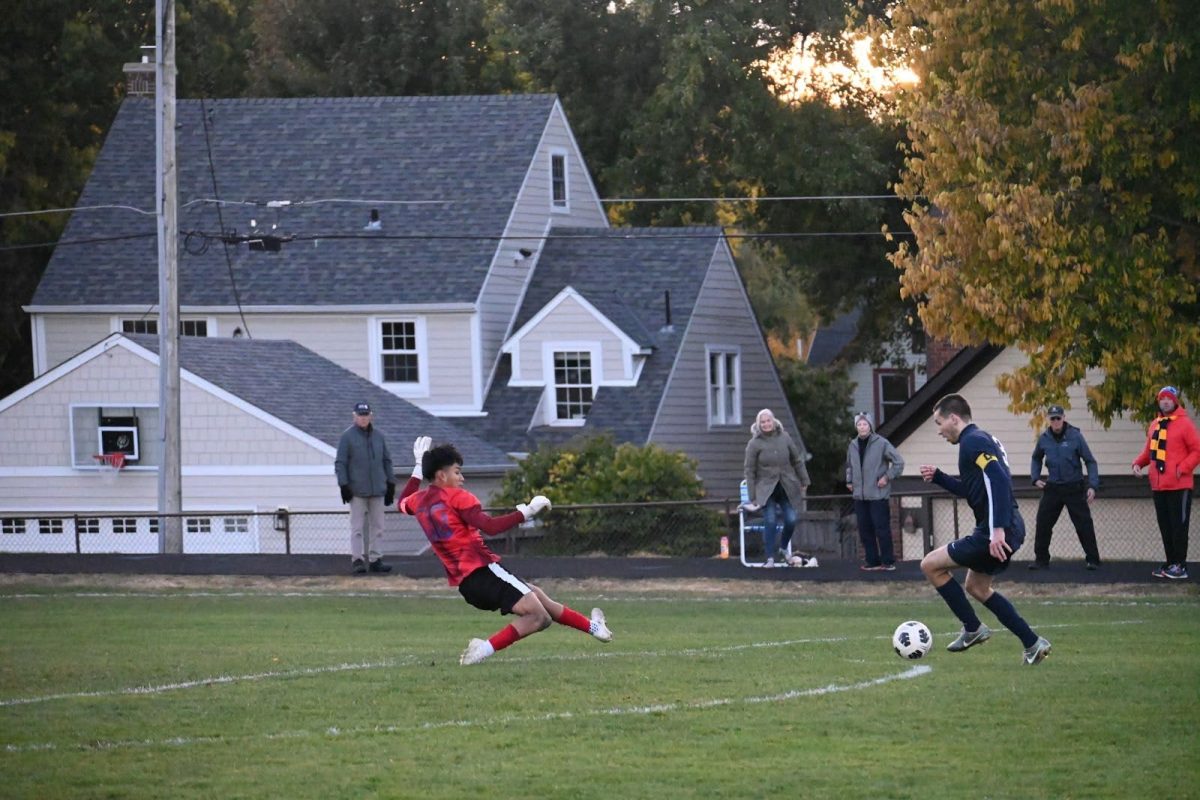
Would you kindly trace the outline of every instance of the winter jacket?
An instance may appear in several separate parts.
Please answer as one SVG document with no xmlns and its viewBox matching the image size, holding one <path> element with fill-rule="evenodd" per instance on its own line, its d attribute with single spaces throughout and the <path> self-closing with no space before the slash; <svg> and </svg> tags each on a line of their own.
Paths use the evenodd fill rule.
<svg viewBox="0 0 1200 800">
<path fill-rule="evenodd" d="M 1147 468 L 1151 491 L 1168 491 L 1194 488 L 1193 472 L 1200 462 L 1200 437 L 1185 408 L 1179 406 L 1169 414 L 1159 416 L 1149 426 L 1147 442 L 1141 454 L 1134 460 L 1133 465 Z M 1161 473 L 1152 461 L 1150 446 L 1164 417 L 1168 418 L 1165 472 Z"/>
<path fill-rule="evenodd" d="M 893 445 L 885 438 L 873 432 L 867 437 L 865 451 L 860 451 L 859 436 L 852 439 L 848 445 L 845 471 L 847 484 L 852 486 L 852 494 L 855 500 L 877 500 L 890 498 L 892 481 L 902 474 L 905 462 Z M 882 489 L 878 485 L 879 479 L 886 476 L 889 480 Z"/>
<path fill-rule="evenodd" d="M 777 425 L 770 434 L 763 434 L 756 421 L 751 427 L 752 436 L 745 449 L 744 474 L 750 499 L 753 504 L 760 506 L 766 503 L 777 485 L 782 484 L 792 506 L 799 509 L 804 495 L 802 489 L 811 483 L 806 465 L 803 441 L 799 440 L 798 447 L 787 432 Z"/>
<path fill-rule="evenodd" d="M 385 496 L 387 484 L 395 482 L 392 462 L 384 436 L 372 424 L 363 429 L 354 424 L 344 431 L 340 439 L 335 460 L 335 472 L 339 486 L 349 486 L 354 496 L 361 497 Z"/>
<path fill-rule="evenodd" d="M 1041 479 L 1041 472 L 1044 459 L 1047 474 L 1046 483 L 1051 484 L 1076 484 L 1082 482 L 1084 477 L 1080 462 L 1086 464 L 1088 481 L 1092 489 L 1099 490 L 1099 474 L 1097 462 L 1079 429 L 1064 421 L 1061 435 L 1056 437 L 1052 429 L 1047 428 L 1039 437 L 1032 455 L 1030 471 L 1032 484 Z"/>
</svg>

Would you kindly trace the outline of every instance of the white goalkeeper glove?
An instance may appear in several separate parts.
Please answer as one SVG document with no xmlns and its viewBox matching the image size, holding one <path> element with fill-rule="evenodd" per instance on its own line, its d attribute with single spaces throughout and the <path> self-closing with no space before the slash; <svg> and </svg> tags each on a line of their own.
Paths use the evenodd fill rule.
<svg viewBox="0 0 1200 800">
<path fill-rule="evenodd" d="M 551 501 L 546 497 L 542 495 L 537 495 L 530 500 L 528 504 L 520 503 L 516 505 L 516 509 L 521 512 L 525 519 L 528 520 L 542 511 L 552 508 Z"/>
<path fill-rule="evenodd" d="M 422 463 L 424 454 L 432 448 L 432 441 L 430 436 L 420 436 L 415 439 L 413 446 L 413 452 L 415 463 L 412 473 L 412 477 L 422 481 L 423 475 Z"/>
</svg>

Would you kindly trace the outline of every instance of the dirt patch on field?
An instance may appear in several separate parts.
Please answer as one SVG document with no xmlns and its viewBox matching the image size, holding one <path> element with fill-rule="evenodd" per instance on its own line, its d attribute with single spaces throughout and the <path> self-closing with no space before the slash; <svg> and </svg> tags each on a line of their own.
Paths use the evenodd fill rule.
<svg viewBox="0 0 1200 800">
<path fill-rule="evenodd" d="M 329 576 L 301 577 L 74 574 L 70 575 L 0 574 L 0 591 L 45 590 L 154 592 L 189 591 L 313 592 L 378 594 L 452 591 L 441 578 L 430 578 Z M 574 595 L 655 594 L 665 593 L 731 597 L 785 597 L 908 598 L 934 595 L 932 589 L 922 582 L 827 582 L 779 583 L 710 579 L 648 579 L 626 580 L 591 578 L 543 580 L 537 582 L 551 594 L 558 592 Z M 997 582 L 997 587 L 1010 597 L 1146 597 L 1200 598 L 1200 585 L 1061 583 L 1020 584 Z"/>
</svg>

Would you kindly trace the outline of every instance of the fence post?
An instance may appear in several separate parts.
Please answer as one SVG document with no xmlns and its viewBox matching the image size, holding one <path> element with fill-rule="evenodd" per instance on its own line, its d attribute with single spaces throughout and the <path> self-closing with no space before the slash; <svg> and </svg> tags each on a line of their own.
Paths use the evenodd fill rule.
<svg viewBox="0 0 1200 800">
<path fill-rule="evenodd" d="M 77 555 L 81 553 L 81 545 L 79 525 L 79 518 L 78 514 L 74 514 L 73 517 L 74 531 L 75 547 Z"/>
<path fill-rule="evenodd" d="M 284 534 L 285 548 L 285 554 L 291 555 L 290 528 L 290 511 L 288 507 L 281 506 L 276 509 L 274 520 L 274 529 Z"/>
</svg>

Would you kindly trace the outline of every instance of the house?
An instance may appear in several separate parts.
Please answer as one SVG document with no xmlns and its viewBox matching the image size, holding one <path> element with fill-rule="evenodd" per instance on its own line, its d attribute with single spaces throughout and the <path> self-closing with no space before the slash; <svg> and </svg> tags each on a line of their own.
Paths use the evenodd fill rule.
<svg viewBox="0 0 1200 800">
<path fill-rule="evenodd" d="M 180 215 L 179 283 L 182 339 L 283 340 L 358 377 L 423 415 L 443 421 L 448 439 L 471 437 L 513 457 L 581 433 L 611 432 L 619 441 L 660 444 L 693 457 L 711 496 L 735 496 L 750 424 L 759 408 L 772 407 L 794 435 L 797 428 L 727 243 L 720 228 L 614 229 L 610 225 L 558 99 L 550 94 L 487 97 L 323 98 L 181 101 L 177 108 Z M 37 378 L 32 386 L 119 333 L 117 340 L 151 351 L 136 335 L 157 333 L 157 259 L 154 232 L 154 109 L 148 98 L 125 99 L 64 234 L 29 305 Z M 62 459 L 42 466 L 76 470 L 88 465 Z M 52 511 L 62 499 L 50 493 L 41 506 Z M 298 372 L 295 386 L 307 392 L 311 384 Z M 7 455 L 0 469 L 21 470 Z M 203 496 L 216 503 L 221 488 Z"/>
<path fill-rule="evenodd" d="M 278 340 L 183 337 L 180 345 L 182 478 L 184 510 L 198 512 L 185 520 L 184 552 L 285 552 L 285 538 L 256 515 L 277 510 L 344 512 L 332 466 L 341 434 L 351 423 L 353 403 L 367 401 L 375 411 L 375 424 L 385 433 L 397 471 L 402 475 L 411 467 L 411 441 L 421 434 L 454 441 L 469 464 L 470 487 L 486 497 L 513 464 L 505 453 L 297 344 Z M 161 461 L 158 336 L 114 333 L 45 373 L 0 403 L 0 549 L 11 551 L 75 551 L 75 526 L 85 524 L 79 549 L 157 552 L 156 518 L 110 516 L 118 512 L 156 511 L 157 469 Z M 348 547 L 348 528 L 341 514 L 335 517 L 302 517 L 291 533 L 290 552 L 340 552 Z M 409 517 L 388 513 L 384 548 L 389 552 L 421 552 L 427 540 Z M 107 451 L 125 454 L 119 476 L 109 475 L 94 456 Z M 105 438 L 118 431 L 127 438 L 118 447 Z"/>
<path fill-rule="evenodd" d="M 919 475 L 920 464 L 933 464 L 951 474 L 957 474 L 957 450 L 940 438 L 930 420 L 935 402 L 950 392 L 963 395 L 971 405 L 975 422 L 1003 443 L 1013 476 L 1014 488 L 1028 531 L 1028 544 L 1017 553 L 1017 560 L 1033 559 L 1032 535 L 1040 491 L 1033 487 L 1030 472 L 1031 458 L 1040 430 L 1030 427 L 1030 416 L 1013 414 L 1008 409 L 1009 398 L 996 388 L 997 377 L 1020 367 L 1026 359 L 1019 349 L 985 345 L 960 349 L 943 368 L 932 374 L 906 405 L 879 427 L 879 433 L 889 439 L 905 457 L 905 471 L 893 486 L 896 495 L 930 491 Z M 1092 506 L 1101 557 L 1161 561 L 1162 551 L 1149 490 L 1144 478 L 1133 478 L 1129 465 L 1145 444 L 1145 425 L 1126 418 L 1117 418 L 1107 429 L 1088 414 L 1086 402 L 1086 385 L 1102 376 L 1093 372 L 1068 392 L 1067 421 L 1081 430 L 1098 462 L 1102 488 Z M 903 497 L 900 516 L 911 513 L 916 524 L 931 535 L 936 547 L 970 531 L 973 515 L 961 506 L 956 515 L 951 495 L 938 491 L 931 498 Z M 1064 512 L 1056 525 L 1051 547 L 1051 558 L 1081 558 L 1079 547 L 1069 516 Z"/>
</svg>

